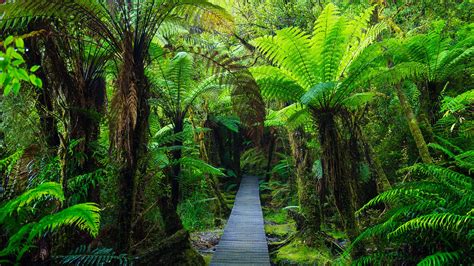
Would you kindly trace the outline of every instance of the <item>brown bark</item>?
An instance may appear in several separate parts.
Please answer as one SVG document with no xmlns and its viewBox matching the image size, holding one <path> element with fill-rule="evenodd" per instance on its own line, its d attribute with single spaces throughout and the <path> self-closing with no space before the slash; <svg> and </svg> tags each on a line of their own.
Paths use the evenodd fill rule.
<svg viewBox="0 0 474 266">
<path fill-rule="evenodd" d="M 137 184 L 136 180 L 140 166 L 146 153 L 146 149 L 148 126 L 148 119 L 150 111 L 148 103 L 149 95 L 149 88 L 144 71 L 144 61 L 139 56 L 135 57 L 133 46 L 133 34 L 129 32 L 125 33 L 122 56 L 123 60 L 118 76 L 117 83 L 117 90 L 112 103 L 113 118 L 111 122 L 111 147 L 118 170 L 117 176 L 119 185 L 118 190 L 118 218 L 117 225 L 118 229 L 117 236 L 117 243 L 118 249 L 122 252 L 128 252 L 131 242 L 132 229 L 131 224 L 134 219 Z"/>
</svg>

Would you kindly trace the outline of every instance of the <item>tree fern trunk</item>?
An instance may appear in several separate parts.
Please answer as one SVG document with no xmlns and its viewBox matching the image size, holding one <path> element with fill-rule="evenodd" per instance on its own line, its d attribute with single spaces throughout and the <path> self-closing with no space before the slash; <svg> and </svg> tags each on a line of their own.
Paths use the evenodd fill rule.
<svg viewBox="0 0 474 266">
<path fill-rule="evenodd" d="M 136 179 L 138 166 L 142 163 L 147 151 L 146 147 L 147 139 L 149 111 L 148 101 L 149 97 L 149 87 L 144 72 L 144 66 L 143 59 L 134 52 L 132 41 L 132 33 L 128 32 L 124 38 L 123 44 L 122 61 L 117 80 L 117 91 L 112 102 L 111 109 L 112 114 L 111 129 L 111 143 L 113 152 L 113 159 L 119 168 L 117 176 L 119 185 L 118 190 L 118 196 L 117 247 L 122 252 L 128 252 L 131 241 L 131 224 L 135 214 L 135 205 L 137 185 Z"/>
<path fill-rule="evenodd" d="M 181 165 L 180 161 L 182 157 L 182 150 L 183 142 L 180 140 L 176 140 L 173 144 L 175 147 L 171 154 L 172 154 L 173 167 L 172 168 L 171 186 L 172 204 L 176 210 L 179 202 L 180 192 L 180 185 L 179 180 L 181 173 Z M 179 118 L 174 123 L 174 133 L 177 134 L 183 132 L 183 119 Z"/>
<path fill-rule="evenodd" d="M 423 162 L 428 164 L 432 163 L 432 159 L 429 153 L 428 147 L 421 131 L 417 120 L 409 103 L 404 93 L 400 84 L 396 84 L 395 88 L 401 107 L 404 113 L 407 120 L 410 131 L 415 141 L 420 156 Z"/>
<path fill-rule="evenodd" d="M 350 239 L 354 239 L 357 234 L 358 228 L 354 213 L 355 213 L 355 204 L 356 200 L 355 189 L 351 178 L 351 174 L 346 171 L 350 168 L 350 164 L 347 164 L 348 158 L 343 149 L 342 141 L 339 136 L 334 115 L 330 112 L 324 113 L 313 112 L 317 115 L 322 153 L 321 157 L 323 173 L 323 188 L 332 190 L 335 198 L 335 205 L 342 219 L 343 225 Z"/>
<path fill-rule="evenodd" d="M 300 208 L 304 218 L 302 229 L 308 232 L 308 236 L 317 236 L 314 234 L 320 231 L 321 221 L 321 211 L 320 202 L 317 193 L 318 189 L 316 176 L 312 172 L 312 165 L 314 161 L 314 158 L 306 145 L 306 140 L 307 136 L 302 128 L 300 128 L 293 131 L 289 132 L 289 138 L 292 154 L 295 160 L 296 172 L 297 191 Z M 314 239 L 309 239 L 311 243 Z"/>
</svg>

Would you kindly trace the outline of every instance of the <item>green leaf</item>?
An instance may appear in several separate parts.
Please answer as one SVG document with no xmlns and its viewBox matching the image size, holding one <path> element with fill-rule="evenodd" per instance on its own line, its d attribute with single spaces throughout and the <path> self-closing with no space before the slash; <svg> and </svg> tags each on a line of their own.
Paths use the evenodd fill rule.
<svg viewBox="0 0 474 266">
<path fill-rule="evenodd" d="M 18 69 L 18 75 L 19 79 L 26 81 L 28 81 L 30 78 L 27 71 L 24 69 Z"/>
<path fill-rule="evenodd" d="M 4 42 L 4 47 L 6 47 L 10 45 L 12 42 L 13 44 L 14 38 L 13 36 L 9 36 Z"/>
<path fill-rule="evenodd" d="M 37 87 L 42 88 L 42 80 L 39 78 L 32 74 L 31 74 L 29 78 L 32 84 Z"/>
<path fill-rule="evenodd" d="M 9 95 L 10 92 L 12 88 L 12 86 L 13 85 L 9 84 L 5 86 L 4 90 L 4 94 L 5 96 Z"/>
<path fill-rule="evenodd" d="M 15 40 L 15 44 L 17 48 L 23 49 L 24 47 L 24 42 L 22 38 L 16 38 Z"/>
<path fill-rule="evenodd" d="M 7 73 L 0 72 L 0 87 L 1 87 L 3 86 L 5 81 L 7 77 Z"/>
<path fill-rule="evenodd" d="M 13 82 L 12 89 L 12 90 L 14 94 L 18 94 L 19 91 L 21 86 L 19 82 L 15 82 L 14 84 Z"/>
<path fill-rule="evenodd" d="M 34 73 L 35 72 L 41 67 L 37 65 L 34 65 L 36 66 L 32 66 L 30 69 L 30 72 Z"/>
</svg>

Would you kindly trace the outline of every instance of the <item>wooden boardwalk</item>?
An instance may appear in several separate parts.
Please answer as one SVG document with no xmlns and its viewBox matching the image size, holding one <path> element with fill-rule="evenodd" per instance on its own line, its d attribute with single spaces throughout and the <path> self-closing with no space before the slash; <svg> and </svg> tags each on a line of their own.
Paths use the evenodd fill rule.
<svg viewBox="0 0 474 266">
<path fill-rule="evenodd" d="M 264 230 L 264 225 L 259 193 L 258 177 L 250 176 L 243 176 L 230 217 L 225 228 L 224 233 L 219 243 L 211 261 L 211 266 L 232 265 L 270 265 L 270 262 L 266 237 Z"/>
</svg>

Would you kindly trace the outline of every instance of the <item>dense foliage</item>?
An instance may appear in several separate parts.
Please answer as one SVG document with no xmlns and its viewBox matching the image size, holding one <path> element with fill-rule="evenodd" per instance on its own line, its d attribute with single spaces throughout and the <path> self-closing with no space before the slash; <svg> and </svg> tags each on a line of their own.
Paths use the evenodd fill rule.
<svg viewBox="0 0 474 266">
<path fill-rule="evenodd" d="M 261 176 L 260 190 L 269 250 L 274 265 L 314 264 L 371 265 L 469 265 L 473 263 L 474 239 L 474 97 L 473 78 L 474 32 L 472 1 L 349 1 L 265 0 L 261 1 L 161 0 L 0 0 L 0 229 L 0 264 L 35 265 L 205 265 L 227 221 L 240 180 L 246 174 Z"/>
</svg>

